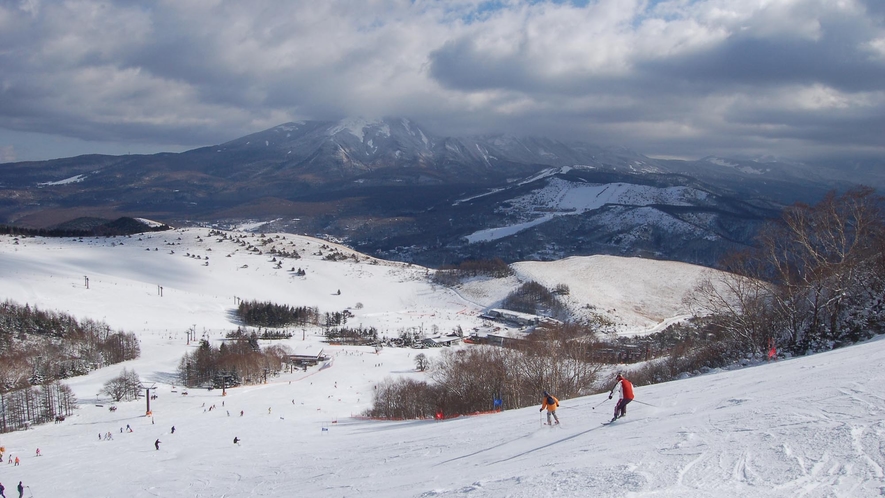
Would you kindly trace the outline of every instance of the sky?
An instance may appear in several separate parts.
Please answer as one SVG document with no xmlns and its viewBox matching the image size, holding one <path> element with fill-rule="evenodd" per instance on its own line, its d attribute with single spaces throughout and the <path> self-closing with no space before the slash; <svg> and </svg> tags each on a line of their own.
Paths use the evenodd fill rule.
<svg viewBox="0 0 885 498">
<path fill-rule="evenodd" d="M 362 418 L 377 384 L 400 377 L 427 381 L 429 373 L 416 371 L 413 358 L 421 351 L 435 362 L 447 348 L 421 350 L 328 345 L 312 328 L 286 342 L 292 349 L 322 347 L 330 360 L 320 366 L 272 377 L 264 384 L 221 390 L 185 389 L 175 380 L 180 358 L 197 346 L 187 343 L 186 332 L 192 326 L 215 345 L 237 325 L 230 320 L 235 296 L 318 305 L 322 311 L 361 302 L 354 319 L 386 329 L 479 324 L 476 311 L 499 299 L 516 280 L 485 281 L 483 288 L 453 290 L 429 284 L 421 267 L 360 257 L 361 261 L 326 261 L 310 251 L 327 242 L 280 233 L 304 255 L 291 263 L 307 269 L 306 278 L 273 269 L 275 263 L 232 242 L 219 242 L 202 228 L 123 238 L 48 239 L 0 237 L 0 298 L 105 322 L 113 329 L 136 333 L 141 343 L 141 358 L 67 379 L 81 406 L 63 422 L 0 435 L 5 459 L 19 457 L 20 465 L 0 464 L 0 480 L 10 497 L 21 480 L 25 497 L 287 496 L 397 498 L 497 497 L 528 498 L 546 497 L 879 496 L 885 488 L 885 454 L 881 449 L 885 425 L 885 339 L 821 354 L 706 373 L 652 386 L 637 386 L 626 417 L 606 427 L 615 403 L 604 394 L 560 400 L 559 426 L 544 426 L 539 404 L 525 408 L 439 421 L 381 421 Z M 609 257 L 584 257 L 549 263 L 519 262 L 518 274 L 538 274 L 570 276 L 571 298 L 587 299 L 598 286 L 609 301 L 599 304 L 661 317 L 679 313 L 678 298 L 665 305 L 661 285 L 678 295 L 702 269 L 681 263 Z M 157 396 L 147 417 L 145 400 L 115 403 L 97 392 L 124 368 L 135 371 Z M 629 372 L 629 365 L 618 365 L 611 368 Z"/>
<path fill-rule="evenodd" d="M 241 2 L 220 0 L 136 2 L 129 0 L 1 0 L 0 17 L 0 162 L 47 159 L 94 152 L 116 154 L 176 151 L 217 144 L 290 121 L 394 116 L 410 118 L 439 136 L 491 133 L 541 136 L 628 147 L 654 157 L 698 158 L 713 154 L 730 157 L 779 156 L 797 158 L 885 158 L 885 4 L 879 0 L 599 0 L 577 1 L 507 0 L 420 0 Z"/>
</svg>

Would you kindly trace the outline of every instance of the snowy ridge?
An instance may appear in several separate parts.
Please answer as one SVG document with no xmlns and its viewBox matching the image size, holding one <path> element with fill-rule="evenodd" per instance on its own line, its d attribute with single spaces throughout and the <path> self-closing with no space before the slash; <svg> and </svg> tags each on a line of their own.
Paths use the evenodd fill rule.
<svg viewBox="0 0 885 498">
<path fill-rule="evenodd" d="M 557 216 L 582 214 L 609 205 L 647 206 L 653 204 L 666 204 L 678 206 L 689 206 L 704 202 L 708 196 L 706 192 L 683 186 L 664 188 L 621 183 L 611 184 L 588 184 L 571 182 L 558 178 L 552 178 L 544 188 L 535 191 L 528 195 L 516 198 L 510 202 L 511 207 L 501 210 L 527 220 L 509 226 L 486 229 L 475 232 L 466 237 L 468 243 L 485 242 L 495 240 L 512 235 L 526 229 L 549 221 Z M 560 172 L 559 170 L 546 170 L 525 182 L 533 181 L 551 176 Z M 686 225 L 655 210 L 657 219 L 670 219 L 672 223 Z"/>
<path fill-rule="evenodd" d="M 347 118 L 338 122 L 338 124 L 329 129 L 328 134 L 333 136 L 341 132 L 345 131 L 356 137 L 362 142 L 366 142 L 367 133 L 367 129 L 373 129 L 377 128 L 378 134 L 386 137 L 390 137 L 390 126 L 382 121 L 372 121 L 361 118 Z"/>
<path fill-rule="evenodd" d="M 92 496 L 107 497 L 206 496 L 487 497 L 537 498 L 555 492 L 556 497 L 879 496 L 885 488 L 885 455 L 881 451 L 885 422 L 885 339 L 817 355 L 732 371 L 717 371 L 675 382 L 637 388 L 627 417 L 604 428 L 614 404 L 603 395 L 561 400 L 561 427 L 542 427 L 538 406 L 446 421 L 375 422 L 358 416 L 369 405 L 376 385 L 389 377 L 428 378 L 414 369 L 414 349 L 333 346 L 321 342 L 316 330 L 298 330 L 288 343 L 293 349 L 322 350 L 332 358 L 328 365 L 271 378 L 267 384 L 229 389 L 223 398 L 218 390 L 184 389 L 173 382 L 180 357 L 196 346 L 186 344 L 185 330 L 193 326 L 215 344 L 236 325 L 229 320 L 235 296 L 318 305 L 322 311 L 352 306 L 354 324 L 447 329 L 454 324 L 470 324 L 478 301 L 491 302 L 507 288 L 502 282 L 485 281 L 486 294 L 461 288 L 457 294 L 425 283 L 423 268 L 357 257 L 360 261 L 327 262 L 317 253 L 348 248 L 306 237 L 270 235 L 274 243 L 297 249 L 303 257 L 283 264 L 308 269 L 303 281 L 273 267 L 270 257 L 209 236 L 207 229 L 186 229 L 133 237 L 60 239 L 0 237 L 0 298 L 107 321 L 112 328 L 136 332 L 142 343 L 142 358 L 66 380 L 79 397 L 81 408 L 65 421 L 0 436 L 7 455 L 21 457 L 21 466 L 3 466 L 2 481 L 9 491 L 20 479 L 33 496 Z M 668 304 L 701 270 L 690 265 L 624 258 L 598 257 L 514 265 L 519 278 L 570 284 L 571 297 L 677 320 Z M 145 401 L 121 403 L 110 413 L 108 400 L 95 393 L 124 367 L 135 370 L 145 382 L 157 384 L 152 417 L 145 417 Z M 433 361 L 444 349 L 420 350 Z M 642 274 L 652 280 L 629 287 Z M 90 275 L 90 289 L 83 286 L 83 275 Z M 164 284 L 164 297 L 157 296 L 157 284 Z M 242 234 L 250 244 L 260 237 Z M 112 441 L 98 440 L 109 431 Z"/>
</svg>

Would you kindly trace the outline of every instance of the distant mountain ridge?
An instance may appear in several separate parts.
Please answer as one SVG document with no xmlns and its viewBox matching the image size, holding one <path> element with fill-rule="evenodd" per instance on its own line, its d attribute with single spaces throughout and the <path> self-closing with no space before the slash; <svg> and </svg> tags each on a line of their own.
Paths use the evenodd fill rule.
<svg viewBox="0 0 885 498">
<path fill-rule="evenodd" d="M 829 189 L 849 187 L 850 182 L 835 180 L 833 172 L 800 163 L 747 161 L 711 157 L 696 161 L 659 160 L 621 147 L 605 147 L 547 138 L 489 135 L 466 137 L 437 136 L 406 118 L 351 119 L 288 123 L 221 144 L 174 154 L 111 156 L 89 155 L 50 161 L 0 164 L 0 222 L 43 228 L 81 217 L 113 219 L 123 216 L 144 217 L 172 224 L 215 223 L 230 227 L 247 221 L 268 223 L 271 229 L 332 236 L 365 252 L 434 265 L 468 257 L 553 258 L 577 254 L 639 254 L 711 265 L 726 248 L 746 244 L 759 223 L 787 203 L 816 200 Z M 678 187 L 691 194 L 685 199 L 648 193 Z M 620 191 L 605 202 L 575 197 Z M 507 235 L 490 239 L 482 234 L 506 227 Z M 575 210 L 550 198 L 570 198 Z"/>
</svg>

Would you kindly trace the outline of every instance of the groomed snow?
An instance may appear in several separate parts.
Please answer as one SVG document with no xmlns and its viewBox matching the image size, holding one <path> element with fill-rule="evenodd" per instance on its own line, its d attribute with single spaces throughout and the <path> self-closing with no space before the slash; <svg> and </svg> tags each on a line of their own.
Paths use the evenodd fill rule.
<svg viewBox="0 0 885 498">
<path fill-rule="evenodd" d="M 383 379 L 404 376 L 425 378 L 413 369 L 416 350 L 328 346 L 309 330 L 289 341 L 292 347 L 323 347 L 333 358 L 328 368 L 282 375 L 263 385 L 211 391 L 173 387 L 175 367 L 187 346 L 184 331 L 194 325 L 214 341 L 236 326 L 229 319 L 235 296 L 317 306 L 325 312 L 364 303 L 355 320 L 385 328 L 470 326 L 476 306 L 452 292 L 427 285 L 421 276 L 425 269 L 384 262 L 326 262 L 308 255 L 323 242 L 288 236 L 305 258 L 283 264 L 308 269 L 306 281 L 273 269 L 268 256 L 246 254 L 195 229 L 129 239 L 19 239 L 0 236 L 0 297 L 108 321 L 112 328 L 136 332 L 142 341 L 142 358 L 66 381 L 80 397 L 81 408 L 64 422 L 0 436 L 7 455 L 21 457 L 21 466 L 0 465 L 0 479 L 10 496 L 19 479 L 28 487 L 24 496 L 154 497 L 183 496 L 451 497 L 724 496 L 880 496 L 885 490 L 885 457 L 881 448 L 885 429 L 885 341 L 880 340 L 819 355 L 636 389 L 637 398 L 625 419 L 605 427 L 614 404 L 603 395 L 561 401 L 561 427 L 543 427 L 537 407 L 443 421 L 382 422 L 353 417 L 369 406 L 374 386 Z M 145 382 L 156 383 L 159 398 L 152 402 L 153 418 L 145 417 L 145 401 L 120 403 L 114 413 L 96 391 L 125 367 L 136 370 Z M 629 293 L 654 316 L 656 304 L 638 289 Z M 652 270 L 657 261 L 637 271 L 659 271 L 675 279 L 686 267 Z M 209 267 L 183 253 L 211 254 Z M 98 440 L 106 431 L 113 433 L 113 441 Z M 433 358 L 441 349 L 420 350 Z M 121 433 L 128 423 L 135 432 Z"/>
</svg>

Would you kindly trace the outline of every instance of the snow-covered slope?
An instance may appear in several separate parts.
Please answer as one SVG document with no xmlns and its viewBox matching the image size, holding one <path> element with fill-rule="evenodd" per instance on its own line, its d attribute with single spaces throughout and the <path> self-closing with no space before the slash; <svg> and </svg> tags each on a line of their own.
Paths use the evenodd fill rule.
<svg viewBox="0 0 885 498">
<path fill-rule="evenodd" d="M 637 207 L 661 204 L 672 206 L 683 206 L 700 205 L 705 202 L 709 194 L 703 191 L 683 186 L 673 187 L 656 187 L 623 183 L 597 184 L 584 184 L 553 178 L 544 187 L 534 191 L 530 194 L 518 197 L 508 201 L 508 207 L 500 210 L 523 222 L 501 227 L 480 230 L 465 237 L 469 243 L 484 242 L 504 238 L 531 227 L 545 223 L 559 216 L 567 216 L 580 215 L 600 208 L 609 204 Z M 660 224 L 675 221 L 672 217 L 659 212 L 656 219 L 650 222 Z"/>
<path fill-rule="evenodd" d="M 688 317 L 689 311 L 684 300 L 703 279 L 712 277 L 715 285 L 716 270 L 678 262 L 598 255 L 586 257 L 573 257 L 551 262 L 519 262 L 512 265 L 515 275 L 502 279 L 477 278 L 467 281 L 457 288 L 460 295 L 474 302 L 493 304 L 499 302 L 524 282 L 535 281 L 552 290 L 561 283 L 569 287 L 569 296 L 560 296 L 576 320 L 587 319 L 598 316 L 610 321 L 619 335 L 638 335 L 659 331 L 674 321 Z"/>
<path fill-rule="evenodd" d="M 184 331 L 194 325 L 215 340 L 234 326 L 228 317 L 235 296 L 316 305 L 323 311 L 364 303 L 355 320 L 388 328 L 468 325 L 475 307 L 454 293 L 424 284 L 421 268 L 381 262 L 331 262 L 314 255 L 322 241 L 286 236 L 304 257 L 283 264 L 308 269 L 305 281 L 273 268 L 269 258 L 206 236 L 206 230 L 188 230 L 129 239 L 56 240 L 0 238 L 0 297 L 106 320 L 111 326 L 136 332 L 142 340 L 142 358 L 67 381 L 80 398 L 81 408 L 64 422 L 0 436 L 7 455 L 20 456 L 21 466 L 0 465 L 0 480 L 9 492 L 20 479 L 28 487 L 24 496 L 152 497 L 157 496 L 477 497 L 694 496 L 879 496 L 885 489 L 885 457 L 881 451 L 885 428 L 885 342 L 881 340 L 828 353 L 729 372 L 718 372 L 677 382 L 638 388 L 626 419 L 604 427 L 614 403 L 602 395 L 562 401 L 560 427 L 544 427 L 535 408 L 443 421 L 380 422 L 353 417 L 369 406 L 374 386 L 384 378 L 426 375 L 413 370 L 415 350 L 324 346 L 333 359 L 327 368 L 282 375 L 263 385 L 230 389 L 224 398 L 220 392 L 173 387 L 176 362 L 188 348 Z M 158 383 L 152 418 L 145 417 L 145 402 L 120 403 L 115 413 L 95 393 L 124 367 L 136 370 L 146 382 Z M 322 344 L 312 330 L 289 341 L 291 346 Z M 640 307 L 656 308 L 640 288 L 630 292 Z M 183 254 L 210 255 L 209 266 Z M 100 441 L 98 435 L 112 432 L 113 441 Z M 422 350 L 433 359 L 441 349 Z M 129 424 L 134 432 L 119 432 Z"/>
</svg>

